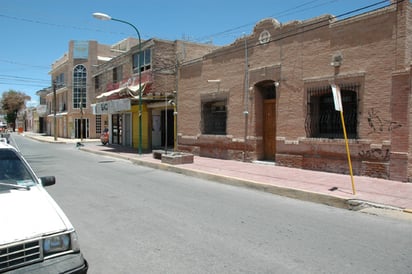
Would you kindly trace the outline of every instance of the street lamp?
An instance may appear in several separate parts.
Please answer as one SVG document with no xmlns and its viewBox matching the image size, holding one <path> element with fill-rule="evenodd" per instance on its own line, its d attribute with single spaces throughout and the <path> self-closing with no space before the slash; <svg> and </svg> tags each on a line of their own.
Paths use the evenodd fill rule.
<svg viewBox="0 0 412 274">
<path fill-rule="evenodd" d="M 119 22 L 126 24 L 130 26 L 136 31 L 138 37 L 138 41 L 139 59 L 138 65 L 139 87 L 139 139 L 138 150 L 140 156 L 142 153 L 142 95 L 141 74 L 141 70 L 140 66 L 141 60 L 140 61 L 141 47 L 141 38 L 140 33 L 136 27 L 132 24 L 126 21 L 114 18 L 106 14 L 102 13 L 93 13 L 93 17 L 97 19 L 106 21 L 111 20 Z"/>
</svg>

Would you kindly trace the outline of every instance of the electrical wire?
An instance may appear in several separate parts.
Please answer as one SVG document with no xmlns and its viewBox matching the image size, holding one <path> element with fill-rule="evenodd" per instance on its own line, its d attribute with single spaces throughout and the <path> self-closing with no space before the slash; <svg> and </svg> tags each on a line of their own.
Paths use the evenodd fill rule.
<svg viewBox="0 0 412 274">
<path fill-rule="evenodd" d="M 330 22 L 330 18 L 327 18 L 322 21 L 316 21 L 309 24 L 305 24 L 305 29 L 303 30 L 296 29 L 294 28 L 288 31 L 282 33 L 277 36 L 270 39 L 267 43 L 271 43 L 275 42 L 311 31 L 328 26 L 329 26 Z M 406 0 L 398 0 L 395 2 L 387 4 L 388 0 L 383 0 L 370 5 L 366 6 L 334 16 L 335 19 L 341 19 L 339 22 L 346 20 L 348 20 L 353 17 L 359 15 L 359 11 L 360 12 L 367 10 L 367 12 L 371 12 L 382 8 L 382 4 L 386 4 L 388 6 L 396 5 Z M 243 46 L 239 47 L 234 47 L 225 51 L 220 52 L 216 51 L 214 53 L 215 58 L 216 57 L 236 53 L 236 52 L 245 50 Z M 191 63 L 197 60 L 201 60 L 203 57 L 183 62 L 182 65 L 187 63 Z M 249 49 L 261 46 L 261 44 L 255 44 L 253 45 L 249 45 L 248 48 Z"/>
<path fill-rule="evenodd" d="M 320 3 L 314 6 L 312 5 L 320 0 L 311 0 L 280 12 L 270 17 L 280 17 L 301 12 L 334 2 L 339 0 L 332 0 L 322 3 Z M 47 25 L 57 27 L 98 32 L 106 32 L 101 30 L 75 26 L 71 26 L 52 23 L 36 20 L 0 14 L 0 17 L 7 18 L 7 19 L 23 21 L 31 23 Z M 283 39 L 322 27 L 329 23 L 329 18 L 323 22 L 315 22 L 313 28 L 308 28 L 301 32 L 295 30 L 291 30 L 290 33 L 283 33 L 282 36 L 272 38 L 269 42 L 274 42 Z M 27 78 L 23 77 L 8 75 L 8 77 L 0 75 L 0 80 L 14 81 L 18 84 L 23 81 L 27 83 L 23 85 L 40 86 L 42 79 Z M 202 41 L 206 39 L 210 39 L 212 37 L 227 36 L 233 34 L 240 29 L 256 24 L 254 23 L 249 23 L 220 32 L 195 39 L 194 41 Z M 388 0 L 385 0 L 363 7 L 335 16 L 335 18 L 346 18 L 346 17 L 388 2 Z M 32 65 L 19 63 L 8 60 L 0 59 L 1 62 L 24 66 L 25 67 L 29 67 L 45 69 L 49 69 L 49 67 Z M 203 59 L 201 58 L 196 58 L 181 63 L 180 65 L 191 63 Z M 230 54 L 242 49 L 233 48 L 231 52 L 226 51 L 220 54 Z M 405 0 L 399 0 L 396 2 L 390 4 L 393 5 Z M 0 84 L 11 84 L 8 82 L 0 82 Z M 260 45 L 251 45 L 249 48 L 255 47 Z M 45 84 L 51 82 L 44 80 Z M 169 67 L 170 69 L 174 68 L 174 65 Z M 119 35 L 123 33 L 115 33 Z M 308 25 L 304 26 L 308 27 Z"/>
</svg>

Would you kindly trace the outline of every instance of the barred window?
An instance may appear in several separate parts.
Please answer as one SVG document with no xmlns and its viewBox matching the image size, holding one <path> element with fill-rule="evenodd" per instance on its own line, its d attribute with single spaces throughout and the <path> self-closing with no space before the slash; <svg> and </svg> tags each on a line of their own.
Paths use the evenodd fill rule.
<svg viewBox="0 0 412 274">
<path fill-rule="evenodd" d="M 97 115 L 95 116 L 96 122 L 95 120 L 96 126 L 96 134 L 100 134 L 102 132 L 101 128 L 102 130 L 102 125 L 101 121 L 102 123 L 101 115 Z"/>
<path fill-rule="evenodd" d="M 202 134 L 226 135 L 226 122 L 227 118 L 226 107 L 226 100 L 221 101 L 205 102 L 202 105 L 202 113 L 203 127 Z"/>
<path fill-rule="evenodd" d="M 344 138 L 340 112 L 335 110 L 333 97 L 331 88 L 329 85 L 324 87 L 308 89 L 307 94 L 308 98 L 307 99 L 308 104 L 306 122 L 306 131 L 308 137 L 317 138 Z M 345 126 L 348 138 L 354 139 L 358 138 L 358 97 L 359 85 L 339 85 L 340 86 Z"/>
</svg>

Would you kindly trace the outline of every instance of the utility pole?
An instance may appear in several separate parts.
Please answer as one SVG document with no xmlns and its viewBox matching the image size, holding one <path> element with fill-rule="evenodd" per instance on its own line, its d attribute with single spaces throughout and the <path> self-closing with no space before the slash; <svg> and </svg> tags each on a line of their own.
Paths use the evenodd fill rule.
<svg viewBox="0 0 412 274">
<path fill-rule="evenodd" d="M 81 142 L 83 142 L 83 89 L 80 95 L 80 138 Z"/>
<path fill-rule="evenodd" d="M 56 118 L 57 112 L 57 103 L 56 86 L 56 80 L 54 80 L 53 83 L 53 97 L 54 117 L 54 141 L 57 141 L 57 116 Z"/>
</svg>

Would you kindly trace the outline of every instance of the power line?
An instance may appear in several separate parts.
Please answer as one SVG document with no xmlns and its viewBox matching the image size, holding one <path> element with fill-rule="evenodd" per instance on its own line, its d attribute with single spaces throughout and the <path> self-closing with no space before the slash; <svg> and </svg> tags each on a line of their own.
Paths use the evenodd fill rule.
<svg viewBox="0 0 412 274">
<path fill-rule="evenodd" d="M 13 83 L 7 82 L 1 82 L 0 80 L 0 84 L 4 85 L 17 86 L 15 85 L 24 86 L 28 86 L 35 87 L 44 88 L 44 85 L 38 84 L 22 83 L 17 83 L 11 82 Z"/>
<path fill-rule="evenodd" d="M 280 18 L 303 12 L 316 8 L 330 4 L 330 3 L 340 1 L 338 0 L 330 0 L 326 2 L 315 5 L 311 5 L 320 0 L 311 0 L 293 7 L 268 16 L 266 18 L 270 17 L 273 18 Z M 248 27 L 256 25 L 256 22 L 251 22 L 246 24 L 236 27 L 210 35 L 206 35 L 199 38 L 192 40 L 199 42 L 207 40 L 213 40 L 214 37 L 232 36 L 236 33 L 239 34 L 239 30 Z M 388 2 L 387 1 L 382 2 Z"/>
<path fill-rule="evenodd" d="M 332 0 L 325 3 L 321 3 L 315 6 L 309 6 L 320 0 L 312 0 L 280 12 L 278 14 L 284 16 L 303 11 L 331 3 L 339 0 Z M 0 14 L 0 17 L 8 18 L 8 19 L 24 21 L 32 23 L 48 25 L 58 27 L 71 28 L 83 30 L 96 31 L 103 32 L 99 30 L 80 27 L 76 27 L 45 22 L 37 20 L 34 20 L 4 15 Z M 42 79 L 29 78 L 7 75 L 0 75 L 0 79 L 8 81 L 10 80 L 18 82 L 24 81 L 30 83 L 22 84 L 18 84 L 16 85 L 39 86 Z M 342 18 L 383 4 L 389 1 L 385 0 L 360 8 L 335 16 L 335 18 Z M 293 30 L 293 31 L 282 33 L 282 36 L 276 37 L 270 40 L 269 42 L 273 42 L 304 33 L 301 31 Z M 252 25 L 252 23 L 244 25 L 204 37 L 209 37 L 227 35 L 229 33 L 248 26 Z M 20 63 L 8 60 L 0 59 L 1 62 L 19 65 L 27 67 L 31 67 L 45 69 L 50 67 L 32 65 Z M 316 27 L 306 29 L 304 32 L 313 30 L 325 26 L 330 23 L 328 18 L 323 26 L 321 21 L 316 22 Z M 223 54 L 229 54 L 237 51 L 241 49 L 234 48 L 228 53 L 227 51 Z M 189 60 L 182 63 L 185 64 L 199 60 L 199 58 L 191 60 Z M 0 82 L 0 84 L 11 84 L 8 82 Z M 44 79 L 44 83 L 50 83 L 50 81 Z M 392 5 L 405 0 L 400 0 L 390 5 Z M 249 48 L 255 47 L 260 45 L 253 45 Z M 195 40 L 202 40 L 200 38 Z M 305 7 L 305 9 L 299 9 Z"/>
<path fill-rule="evenodd" d="M 33 65 L 29 64 L 21 63 L 9 60 L 4 59 L 0 59 L 0 62 L 16 65 L 20 65 L 20 66 L 36 68 L 45 69 L 50 69 L 50 67 L 48 66 Z"/>
<path fill-rule="evenodd" d="M 79 30 L 84 30 L 93 31 L 102 32 L 102 31 L 95 29 L 91 29 L 83 27 L 73 26 L 51 23 L 43 21 L 31 19 L 19 17 L 6 15 L 4 14 L 0 14 L 0 18 L 1 17 L 8 19 L 17 21 L 21 21 L 25 22 L 30 23 L 45 25 L 62 28 L 69 28 Z"/>
<path fill-rule="evenodd" d="M 66 25 L 54 23 L 47 22 L 39 20 L 25 18 L 13 16 L 6 15 L 4 14 L 0 14 L 0 17 L 6 18 L 6 19 L 25 22 L 33 24 L 37 24 L 50 26 L 60 28 L 72 29 L 77 30 L 88 31 L 93 32 L 106 33 L 118 35 L 122 35 L 126 36 L 129 34 L 122 32 L 111 32 L 104 30 L 89 28 L 70 25 Z"/>
<path fill-rule="evenodd" d="M 51 81 L 49 80 L 42 79 L 36 78 L 25 77 L 10 75 L 0 74 L 0 79 L 6 79 L 20 81 L 27 81 L 27 80 L 35 82 L 45 82 L 49 83 Z"/>
<path fill-rule="evenodd" d="M 282 33 L 275 37 L 270 39 L 269 43 L 275 42 L 311 31 L 324 27 L 328 26 L 330 23 L 330 18 L 328 18 L 323 20 L 319 21 L 306 25 L 304 30 L 300 30 L 294 28 L 288 31 Z M 398 0 L 393 3 L 387 4 L 388 0 L 383 0 L 370 5 L 366 6 L 334 16 L 334 18 L 344 18 L 339 21 L 346 20 L 358 15 L 359 15 L 359 12 L 367 10 L 369 12 L 382 8 L 382 4 L 386 3 L 387 6 L 396 5 L 406 0 Z M 221 56 L 235 53 L 239 51 L 244 51 L 244 47 L 233 47 L 233 48 L 220 52 L 214 52 L 215 56 Z M 197 60 L 201 60 L 203 58 L 198 58 L 184 62 L 183 64 L 194 62 Z M 255 45 L 249 45 L 247 49 L 258 47 L 262 45 L 257 44 Z M 375 9 L 373 10 L 370 9 L 375 7 Z"/>
</svg>

